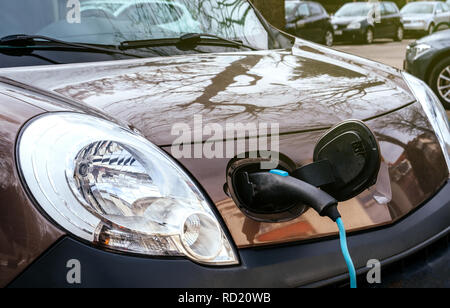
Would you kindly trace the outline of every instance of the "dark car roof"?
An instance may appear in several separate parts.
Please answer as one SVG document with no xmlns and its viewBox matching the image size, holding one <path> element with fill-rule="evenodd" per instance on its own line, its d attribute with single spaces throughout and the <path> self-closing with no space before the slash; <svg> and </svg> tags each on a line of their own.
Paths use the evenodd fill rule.
<svg viewBox="0 0 450 308">
<path fill-rule="evenodd" d="M 440 31 L 433 34 L 425 37 L 417 41 L 419 43 L 426 43 L 424 42 L 430 43 L 440 41 L 449 41 L 450 43 L 450 29 L 448 29 L 446 30 Z"/>
</svg>

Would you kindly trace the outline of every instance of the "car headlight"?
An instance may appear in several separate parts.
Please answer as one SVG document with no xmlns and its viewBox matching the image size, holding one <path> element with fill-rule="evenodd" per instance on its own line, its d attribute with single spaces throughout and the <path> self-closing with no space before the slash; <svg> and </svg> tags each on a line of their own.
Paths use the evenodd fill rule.
<svg viewBox="0 0 450 308">
<path fill-rule="evenodd" d="M 360 29 L 361 27 L 361 23 L 359 22 L 355 22 L 350 24 L 346 27 L 349 29 Z"/>
<path fill-rule="evenodd" d="M 416 45 L 407 47 L 407 56 L 409 60 L 415 60 L 427 52 L 431 49 L 431 46 L 430 46 L 426 44 L 418 44 Z"/>
<path fill-rule="evenodd" d="M 411 90 L 422 106 L 435 132 L 441 146 L 448 167 L 450 172 L 450 132 L 449 123 L 446 112 L 438 98 L 426 83 L 407 73 L 403 73 L 405 79 Z"/>
<path fill-rule="evenodd" d="M 154 256 L 185 256 L 199 263 L 211 265 L 229 265 L 238 263 L 236 255 L 217 218 L 199 189 L 182 168 L 160 149 L 138 134 L 96 117 L 74 113 L 49 113 L 31 120 L 22 131 L 18 144 L 18 161 L 23 179 L 35 200 L 51 219 L 73 235 L 107 249 Z"/>
</svg>

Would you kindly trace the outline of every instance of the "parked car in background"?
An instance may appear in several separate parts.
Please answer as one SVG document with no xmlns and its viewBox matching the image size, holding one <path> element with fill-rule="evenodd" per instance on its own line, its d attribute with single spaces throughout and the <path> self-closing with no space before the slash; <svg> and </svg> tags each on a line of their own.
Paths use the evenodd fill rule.
<svg viewBox="0 0 450 308">
<path fill-rule="evenodd" d="M 396 4 L 392 2 L 380 2 L 376 3 L 358 2 L 344 4 L 336 13 L 332 20 L 333 27 L 336 40 L 358 40 L 368 44 L 372 44 L 375 38 L 391 38 L 397 41 L 402 41 L 404 34 L 404 29 L 399 10 Z"/>
<path fill-rule="evenodd" d="M 437 95 L 446 109 L 450 109 L 450 30 L 444 30 L 423 38 L 409 45 L 407 51 L 405 65 L 406 71 L 427 82 Z"/>
<path fill-rule="evenodd" d="M 330 17 L 327 12 L 321 4 L 316 2 L 292 0 L 285 1 L 286 22 L 286 26 L 285 30 L 292 35 L 323 44 L 328 46 L 332 46 L 334 42 L 334 35 L 332 26 L 330 21 Z"/>
<path fill-rule="evenodd" d="M 401 15 L 403 19 L 404 27 L 406 32 L 414 33 L 421 33 L 432 34 L 436 30 L 443 26 L 450 26 L 450 11 L 449 7 L 446 3 L 437 1 L 433 2 L 419 1 L 421 2 L 412 2 L 405 5 L 401 10 Z"/>
</svg>

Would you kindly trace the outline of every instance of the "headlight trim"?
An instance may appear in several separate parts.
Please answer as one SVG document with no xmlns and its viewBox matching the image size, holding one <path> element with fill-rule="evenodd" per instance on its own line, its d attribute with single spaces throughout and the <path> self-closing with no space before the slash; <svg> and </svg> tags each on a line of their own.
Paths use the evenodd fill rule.
<svg viewBox="0 0 450 308">
<path fill-rule="evenodd" d="M 450 127 L 446 112 L 439 99 L 426 83 L 419 79 L 403 71 L 403 76 L 407 84 L 417 100 L 421 105 L 429 121 L 432 126 L 438 140 L 448 168 L 449 170 L 449 179 L 450 177 Z"/>
</svg>

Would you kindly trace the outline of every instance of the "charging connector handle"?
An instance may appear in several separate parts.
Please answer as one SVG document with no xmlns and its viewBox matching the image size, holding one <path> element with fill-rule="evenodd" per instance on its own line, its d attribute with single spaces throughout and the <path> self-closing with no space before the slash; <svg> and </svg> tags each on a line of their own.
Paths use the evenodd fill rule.
<svg viewBox="0 0 450 308">
<path fill-rule="evenodd" d="M 295 202 L 301 202 L 317 211 L 321 216 L 329 216 L 331 210 L 335 215 L 339 215 L 336 208 L 338 203 L 337 200 L 325 192 L 316 187 L 305 182 L 292 177 L 268 172 L 249 173 L 248 176 L 249 180 L 253 187 L 253 200 L 257 202 L 262 201 L 274 200 L 287 198 Z"/>
</svg>

